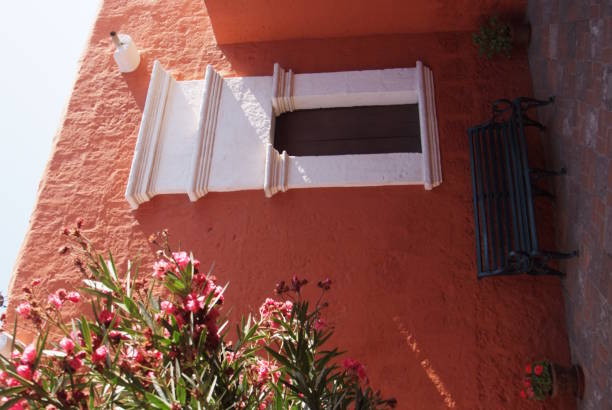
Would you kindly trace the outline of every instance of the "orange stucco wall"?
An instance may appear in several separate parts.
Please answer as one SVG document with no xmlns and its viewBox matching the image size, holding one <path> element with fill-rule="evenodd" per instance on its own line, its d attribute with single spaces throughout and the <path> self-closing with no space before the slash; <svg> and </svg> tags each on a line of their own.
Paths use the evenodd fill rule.
<svg viewBox="0 0 612 410">
<path fill-rule="evenodd" d="M 326 38 L 388 34 L 466 31 L 475 30 L 483 20 L 483 16 L 496 14 L 512 19 L 523 20 L 527 0 L 332 0 L 204 0 L 219 44 L 296 39 Z"/>
<path fill-rule="evenodd" d="M 418 34 L 240 44 L 218 47 L 214 42 L 210 20 L 200 0 L 163 2 L 106 0 L 96 22 L 54 150 L 40 186 L 39 197 L 12 282 L 10 311 L 20 299 L 20 289 L 34 277 L 43 277 L 43 288 L 78 287 L 77 274 L 69 259 L 56 254 L 63 241 L 58 232 L 82 215 L 100 249 L 110 248 L 119 260 L 130 254 L 151 255 L 147 235 L 164 227 L 205 264 L 215 261 L 218 279 L 231 282 L 227 295 L 228 306 L 236 305 L 235 314 L 253 311 L 270 292 L 276 281 L 295 273 L 315 280 L 329 275 L 334 282 L 328 319 L 337 326 L 336 342 L 366 364 L 372 383 L 398 399 L 400 409 L 473 409 L 532 408 L 518 397 L 522 365 L 529 359 L 545 357 L 566 363 L 569 359 L 560 282 L 555 278 L 515 277 L 476 281 L 471 193 L 466 127 L 487 117 L 491 101 L 498 97 L 531 94 L 527 57 L 522 52 L 499 62 L 479 62 L 468 33 Z M 209 62 L 223 75 L 270 75 L 274 61 L 299 73 L 372 68 L 411 67 L 419 58 L 432 68 L 435 80 L 444 183 L 429 193 L 421 187 L 399 187 L 295 190 L 266 199 L 262 191 L 212 193 L 192 204 L 185 195 L 158 196 L 132 213 L 124 194 L 153 60 L 158 59 L 180 79 L 201 79 Z M 121 75 L 114 64 L 108 33 L 113 30 L 129 33 L 144 53 L 138 71 Z M 540 206 L 545 229 L 551 210 Z M 557 401 L 549 408 L 573 408 L 572 404 Z M 23 338 L 32 330 L 22 328 Z"/>
</svg>

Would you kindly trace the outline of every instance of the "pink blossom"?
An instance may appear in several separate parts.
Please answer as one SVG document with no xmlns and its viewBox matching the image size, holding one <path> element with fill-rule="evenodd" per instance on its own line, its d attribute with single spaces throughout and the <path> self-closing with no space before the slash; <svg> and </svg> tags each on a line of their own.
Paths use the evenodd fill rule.
<svg viewBox="0 0 612 410">
<path fill-rule="evenodd" d="M 82 348 L 85 345 L 83 337 L 80 331 L 74 331 L 74 330 L 70 332 L 70 337 L 74 342 L 79 344 Z"/>
<path fill-rule="evenodd" d="M 239 355 L 236 353 L 230 351 L 226 351 L 225 353 L 225 357 L 228 364 L 231 365 L 236 359 Z"/>
<path fill-rule="evenodd" d="M 40 278 L 36 278 L 38 279 L 34 279 L 31 283 L 31 286 L 34 287 L 38 286 L 41 283 L 41 279 Z"/>
<path fill-rule="evenodd" d="M 21 363 L 24 364 L 32 364 L 35 360 L 37 355 L 36 346 L 33 344 L 29 344 L 31 345 L 26 346 L 23 351 L 21 357 Z"/>
<path fill-rule="evenodd" d="M 342 366 L 348 373 L 358 377 L 361 382 L 367 382 L 367 376 L 365 370 L 365 368 L 359 361 L 349 358 L 343 360 Z"/>
<path fill-rule="evenodd" d="M 165 276 L 165 274 L 168 269 L 169 265 L 167 261 L 162 259 L 157 261 L 154 264 L 154 268 L 153 277 L 162 280 Z"/>
<path fill-rule="evenodd" d="M 27 401 L 25 400 L 21 400 L 9 408 L 9 410 L 24 410 L 26 409 Z"/>
<path fill-rule="evenodd" d="M 162 310 L 163 311 L 167 314 L 172 314 L 174 313 L 176 309 L 173 303 L 169 301 L 162 301 L 160 305 Z"/>
<path fill-rule="evenodd" d="M 196 312 L 200 309 L 197 297 L 194 293 L 189 293 L 185 299 L 184 304 L 184 309 L 191 312 Z"/>
<path fill-rule="evenodd" d="M 59 343 L 60 347 L 64 350 L 65 353 L 70 354 L 74 351 L 75 344 L 73 340 L 67 337 L 63 337 Z"/>
<path fill-rule="evenodd" d="M 183 252 L 173 252 L 172 255 L 174 259 L 178 265 L 180 269 L 184 269 L 188 264 L 190 260 L 188 255 L 186 252 L 182 251 Z"/>
<path fill-rule="evenodd" d="M 30 366 L 25 364 L 24 364 L 17 366 L 16 371 L 18 375 L 25 379 L 30 380 L 32 376 L 32 372 Z"/>
<path fill-rule="evenodd" d="M 95 350 L 92 354 L 92 362 L 97 363 L 99 363 L 105 360 L 106 360 L 107 354 L 108 354 L 108 350 L 106 346 L 102 345 L 96 349 Z"/>
<path fill-rule="evenodd" d="M 58 295 L 56 294 L 51 294 L 50 296 L 49 294 L 48 300 L 49 304 L 53 305 L 56 309 L 59 309 L 62 305 L 62 301 Z"/>
<path fill-rule="evenodd" d="M 83 363 L 81 359 L 77 357 L 75 357 L 68 360 L 68 365 L 75 371 L 79 369 L 83 366 Z"/>
<path fill-rule="evenodd" d="M 120 319 L 116 314 L 115 312 L 112 312 L 106 309 L 104 309 L 100 312 L 99 317 L 99 321 L 108 327 L 111 323 L 115 320 L 114 326 L 118 325 L 120 321 Z"/>
<path fill-rule="evenodd" d="M 29 318 L 31 311 L 31 307 L 30 303 L 26 302 L 23 302 L 16 307 L 16 312 L 20 315 L 25 318 Z"/>
<path fill-rule="evenodd" d="M 21 352 L 15 349 L 15 351 L 14 349 L 11 355 L 11 358 L 14 360 L 19 360 L 21 357 Z"/>
<path fill-rule="evenodd" d="M 139 349 L 129 346 L 126 353 L 126 357 L 138 363 L 140 363 L 144 360 L 144 356 L 142 351 Z"/>
<path fill-rule="evenodd" d="M 12 387 L 16 387 L 21 385 L 21 383 L 16 379 L 11 377 L 6 380 L 6 382 L 7 386 Z"/>
<path fill-rule="evenodd" d="M 56 291 L 56 294 L 61 301 L 65 300 L 67 293 L 65 289 L 63 288 L 61 288 Z"/>
<path fill-rule="evenodd" d="M 276 369 L 273 368 L 273 362 L 258 359 L 256 367 L 257 377 L 257 384 L 263 384 L 270 380 L 274 383 L 277 383 L 280 376 L 280 372 Z"/>
<path fill-rule="evenodd" d="M 109 337 L 112 339 L 116 341 L 121 340 L 129 340 L 132 338 L 126 332 L 114 330 L 111 330 L 109 333 Z"/>
<path fill-rule="evenodd" d="M 74 303 L 78 303 L 80 300 L 81 296 L 78 292 L 72 291 L 74 292 L 70 292 L 66 295 L 66 299 Z"/>
</svg>

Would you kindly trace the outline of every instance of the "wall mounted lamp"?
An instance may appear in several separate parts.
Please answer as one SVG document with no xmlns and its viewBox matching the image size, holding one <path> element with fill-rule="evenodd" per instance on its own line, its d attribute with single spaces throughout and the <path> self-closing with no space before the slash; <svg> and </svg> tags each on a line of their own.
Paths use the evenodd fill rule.
<svg viewBox="0 0 612 410">
<path fill-rule="evenodd" d="M 140 62 L 140 54 L 135 44 L 129 35 L 125 34 L 119 34 L 113 31 L 110 34 L 112 41 L 116 48 L 114 54 L 114 58 L 120 71 L 127 73 L 136 70 Z"/>
</svg>

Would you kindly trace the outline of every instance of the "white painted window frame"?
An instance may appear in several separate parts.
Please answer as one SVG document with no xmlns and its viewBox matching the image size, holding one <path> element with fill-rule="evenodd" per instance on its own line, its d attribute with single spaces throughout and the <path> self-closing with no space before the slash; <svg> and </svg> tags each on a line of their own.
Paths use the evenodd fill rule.
<svg viewBox="0 0 612 410">
<path fill-rule="evenodd" d="M 442 183 L 442 178 L 433 76 L 431 70 L 418 61 L 414 69 L 375 70 L 312 74 L 296 74 L 275 64 L 272 84 L 274 95 L 272 99 L 273 112 L 275 116 L 294 110 L 338 107 L 418 104 L 422 153 L 406 153 L 314 156 L 289 156 L 286 152 L 280 153 L 273 147 L 273 134 L 267 149 L 264 189 L 268 198 L 280 191 L 284 192 L 290 188 L 319 187 L 423 184 L 428 191 Z M 302 171 L 306 168 L 316 170 L 316 179 Z"/>
<path fill-rule="evenodd" d="M 308 74 L 295 74 L 275 64 L 273 76 L 223 78 L 209 65 L 204 80 L 178 81 L 155 60 L 125 195 L 133 210 L 158 194 L 187 194 L 192 202 L 212 191 L 220 192 L 263 188 L 268 198 L 280 191 L 301 188 L 420 184 L 429 190 L 442 182 L 432 71 L 419 62 L 412 68 Z M 418 104 L 422 152 L 331 156 L 291 156 L 273 149 L 274 118 L 284 112 L 301 109 L 393 104 Z"/>
</svg>

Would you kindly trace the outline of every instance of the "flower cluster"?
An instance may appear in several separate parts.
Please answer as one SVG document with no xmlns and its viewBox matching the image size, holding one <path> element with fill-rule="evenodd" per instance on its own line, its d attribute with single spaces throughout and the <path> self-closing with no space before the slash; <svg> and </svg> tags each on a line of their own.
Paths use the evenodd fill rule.
<svg viewBox="0 0 612 410">
<path fill-rule="evenodd" d="M 551 396 L 553 387 L 550 363 L 547 361 L 537 361 L 539 362 L 530 363 L 525 366 L 525 375 L 523 379 L 523 388 L 520 393 L 521 397 L 525 399 L 536 400 L 545 400 Z"/>
<path fill-rule="evenodd" d="M 326 306 L 321 297 L 332 287 L 329 278 L 317 283 L 322 295 L 313 307 L 301 297 L 301 290 L 309 281 L 295 276 L 287 283 L 280 281 L 276 293 L 286 295 L 285 300 L 266 299 L 257 314 L 241 321 L 231 342 L 225 339 L 228 323 L 222 312 L 226 287 L 218 285 L 215 276 L 200 271 L 200 262 L 185 251 L 173 252 L 168 245 L 166 230 L 152 237 L 150 241 L 160 247 L 151 270 L 143 279 L 130 263 L 121 274 L 110 253 L 107 261 L 93 247 L 82 231 L 83 221 L 78 220 L 74 229 L 64 229 L 62 233 L 71 239 L 73 246 L 62 250 L 62 254 L 73 254 L 76 267 L 83 275 L 83 287 L 80 292 L 59 289 L 49 295 L 40 294 L 40 281 L 36 280 L 24 289 L 24 300 L 15 308 L 19 320 L 27 320 L 41 330 L 39 338 L 27 346 L 17 345 L 11 358 L 0 357 L 0 403 L 12 410 L 31 409 L 101 409 L 124 408 L 170 409 L 231 408 L 264 410 L 270 408 L 335 408 L 343 410 L 359 405 L 372 409 L 394 408 L 396 400 L 383 398 L 370 387 L 363 365 L 353 359 L 345 359 L 339 367 L 338 350 L 323 346 L 334 331 L 321 315 Z M 81 317 L 65 318 L 69 311 L 61 309 L 67 304 L 79 303 L 86 299 Z"/>
</svg>

